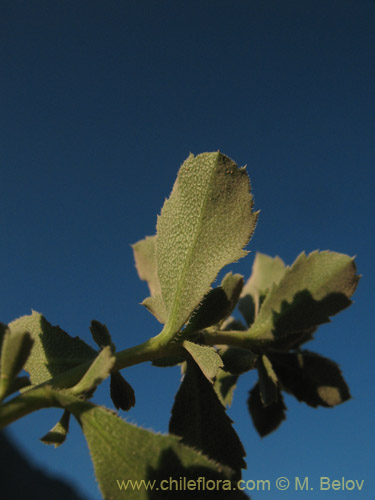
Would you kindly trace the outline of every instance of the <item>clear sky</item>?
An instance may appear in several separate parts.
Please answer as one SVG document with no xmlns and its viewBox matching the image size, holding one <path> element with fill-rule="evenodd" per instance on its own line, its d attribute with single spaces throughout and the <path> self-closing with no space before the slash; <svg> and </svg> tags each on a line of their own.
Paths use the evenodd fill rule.
<svg viewBox="0 0 375 500">
<path fill-rule="evenodd" d="M 35 310 L 43 313 L 49 321 L 92 344 L 88 327 L 92 318 L 106 323 L 119 350 L 136 344 L 160 332 L 160 324 L 139 304 L 148 294 L 147 286 L 137 278 L 130 244 L 155 232 L 156 216 L 171 189 L 179 167 L 189 153 L 220 150 L 248 169 L 255 197 L 255 208 L 261 210 L 258 226 L 249 247 L 251 255 L 229 268 L 248 277 L 256 250 L 283 258 L 289 265 L 302 250 L 329 249 L 357 256 L 358 271 L 363 275 L 351 307 L 320 328 L 309 348 L 339 362 L 354 399 L 334 409 L 313 409 L 287 396 L 288 418 L 276 432 L 261 440 L 254 430 L 246 406 L 247 395 L 255 380 L 252 372 L 241 379 L 230 414 L 247 451 L 246 479 L 310 477 L 314 486 L 320 478 L 365 480 L 362 492 L 309 492 L 309 498 L 373 499 L 375 494 L 373 475 L 374 411 L 373 378 L 373 259 L 375 91 L 375 2 L 371 0 L 207 0 L 39 1 L 3 0 L 0 5 L 1 99 L 1 146 L 0 273 L 2 285 L 0 320 L 6 322 Z M 12 425 L 10 432 L 32 460 L 43 469 L 68 478 L 92 500 L 100 500 L 85 442 L 75 423 L 66 444 L 55 450 L 38 441 L 59 417 L 60 412 L 45 409 Z M 143 365 L 126 370 L 126 377 L 136 390 L 137 406 L 123 417 L 142 426 L 165 432 L 180 377 L 179 370 Z M 302 499 L 303 493 L 253 492 L 252 499 Z M 108 405 L 107 385 L 98 391 L 96 400 Z"/>
</svg>

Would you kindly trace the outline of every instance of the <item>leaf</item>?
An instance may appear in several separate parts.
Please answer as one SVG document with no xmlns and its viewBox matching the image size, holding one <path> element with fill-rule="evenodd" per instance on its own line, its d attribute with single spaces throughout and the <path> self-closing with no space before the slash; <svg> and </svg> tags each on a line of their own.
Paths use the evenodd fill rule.
<svg viewBox="0 0 375 500">
<path fill-rule="evenodd" d="M 183 346 L 191 356 L 197 364 L 206 378 L 212 383 L 213 379 L 216 375 L 218 371 L 223 365 L 222 359 L 213 347 L 199 345 L 188 341 L 184 341 Z"/>
<path fill-rule="evenodd" d="M 39 313 L 33 311 L 32 315 L 20 317 L 8 325 L 10 330 L 23 329 L 29 331 L 34 341 L 32 352 L 25 365 L 24 369 L 30 374 L 30 378 L 33 385 L 39 384 L 72 368 L 95 358 L 97 353 L 89 346 L 78 337 L 72 338 L 58 326 L 53 326 Z"/>
<path fill-rule="evenodd" d="M 271 357 L 274 368 L 280 381 L 285 389 L 296 397 L 299 401 L 303 401 L 313 407 L 322 406 L 331 407 L 350 399 L 350 393 L 347 385 L 337 364 L 331 360 L 309 351 L 303 351 L 296 353 L 275 353 Z"/>
<path fill-rule="evenodd" d="M 71 393 L 75 395 L 87 394 L 94 390 L 94 389 L 108 377 L 116 361 L 115 355 L 113 356 L 111 346 L 107 346 L 102 349 L 89 368 L 78 383 L 73 387 L 71 389 Z"/>
<path fill-rule="evenodd" d="M 286 268 L 285 263 L 278 257 L 273 257 L 257 252 L 253 263 L 251 276 L 244 286 L 241 294 L 241 298 L 239 302 L 239 309 L 249 325 L 253 322 L 258 312 L 263 299 L 274 283 L 275 284 L 279 283 L 285 272 Z"/>
<path fill-rule="evenodd" d="M 135 394 L 133 389 L 131 386 L 123 377 L 119 372 L 114 372 L 111 374 L 110 385 L 110 395 L 116 409 L 121 409 L 125 411 L 129 410 L 135 406 Z"/>
<path fill-rule="evenodd" d="M 238 379 L 238 375 L 234 375 L 222 369 L 219 369 L 214 382 L 214 388 L 217 395 L 224 407 L 231 405 L 233 398 L 234 392 Z"/>
<path fill-rule="evenodd" d="M 257 366 L 259 375 L 259 388 L 261 400 L 264 406 L 268 406 L 276 401 L 277 401 L 279 392 L 277 376 L 274 371 L 271 363 L 267 356 L 263 355 L 258 358 Z"/>
<path fill-rule="evenodd" d="M 218 323 L 228 315 L 230 314 L 230 310 L 231 304 L 226 293 L 222 287 L 218 287 L 211 290 L 206 294 L 201 303 L 193 312 L 184 330 L 184 336 L 187 336 L 194 332 L 198 331 Z"/>
<path fill-rule="evenodd" d="M 69 430 L 70 412 L 65 410 L 59 422 L 44 436 L 40 440 L 45 444 L 49 445 L 53 445 L 57 447 L 64 443 L 66 439 Z"/>
<path fill-rule="evenodd" d="M 27 331 L 19 329 L 12 330 L 6 329 L 3 339 L 1 353 L 1 364 L 0 387 L 0 400 L 1 400 L 8 395 L 15 381 L 16 377 L 23 367 L 31 351 L 33 344 L 33 340 Z"/>
<path fill-rule="evenodd" d="M 195 362 L 189 360 L 184 378 L 176 395 L 169 426 L 169 432 L 181 436 L 184 443 L 201 451 L 206 455 L 219 462 L 232 468 L 236 473 L 236 477 L 239 478 L 241 469 L 246 467 L 244 460 L 245 452 L 228 416 L 212 385 L 203 374 Z"/>
<path fill-rule="evenodd" d="M 279 390 L 277 400 L 265 407 L 261 398 L 259 382 L 257 383 L 249 394 L 248 405 L 249 411 L 253 421 L 254 426 L 261 437 L 263 437 L 277 429 L 282 422 L 286 417 L 285 413 L 286 409 L 281 392 Z"/>
<path fill-rule="evenodd" d="M 206 480 L 221 480 L 221 486 L 231 487 L 231 482 L 234 478 L 232 470 L 210 459 L 201 453 L 181 443 L 177 436 L 157 434 L 126 422 L 106 409 L 78 399 L 61 391 L 55 391 L 55 396 L 66 409 L 72 412 L 79 422 L 87 441 L 101 493 L 105 499 L 120 500 L 125 497 L 130 500 L 139 500 L 175 498 L 176 492 L 172 485 L 170 492 L 162 489 L 162 484 L 168 488 L 169 480 L 181 481 L 181 477 L 197 482 L 202 476 Z M 228 492 L 218 489 L 208 498 L 228 499 Z M 234 491 L 230 498 L 234 500 L 247 498 L 243 493 Z M 192 497 L 182 490 L 178 492 L 178 498 L 184 499 Z M 127 480 L 138 481 L 139 487 L 132 488 Z M 203 490 L 200 498 L 207 498 Z M 168 483 L 161 483 L 164 479 Z"/>
<path fill-rule="evenodd" d="M 153 296 L 161 294 L 159 279 L 157 274 L 156 259 L 156 245 L 157 235 L 153 236 L 148 236 L 144 239 L 132 245 L 133 252 L 137 271 L 140 279 L 147 281 L 151 295 Z"/>
<path fill-rule="evenodd" d="M 248 371 L 255 368 L 256 362 L 259 356 L 248 349 L 241 348 L 234 346 L 227 346 L 219 349 L 219 353 L 223 361 L 224 365 L 224 369 L 234 375 L 239 375 Z"/>
<path fill-rule="evenodd" d="M 302 252 L 291 267 L 286 269 L 285 273 L 278 284 L 275 284 L 264 300 L 259 313 L 249 332 L 253 339 L 273 340 L 293 333 L 297 334 L 329 321 L 329 316 L 333 315 L 352 304 L 349 299 L 355 290 L 359 279 L 353 259 L 346 255 L 328 251 L 319 252 L 315 251 L 307 256 Z"/>
<path fill-rule="evenodd" d="M 112 342 L 111 336 L 106 325 L 103 324 L 96 320 L 92 320 L 90 326 L 90 330 L 92 334 L 93 339 L 98 346 L 102 348 L 106 346 L 112 346 L 112 350 L 114 350 L 114 345 Z"/>
<path fill-rule="evenodd" d="M 224 290 L 226 294 L 230 304 L 229 309 L 224 319 L 226 319 L 232 312 L 237 304 L 239 298 L 241 294 L 244 284 L 243 276 L 239 274 L 232 274 L 232 272 L 228 272 L 224 277 L 222 281 L 221 286 Z"/>
<path fill-rule="evenodd" d="M 170 197 L 165 202 L 157 223 L 156 256 L 156 266 L 160 289 L 143 303 L 165 324 L 163 332 L 167 343 L 180 329 L 209 290 L 211 284 L 222 267 L 248 254 L 242 249 L 248 242 L 254 230 L 258 214 L 252 212 L 253 201 L 250 191 L 249 179 L 244 168 L 238 168 L 234 162 L 219 152 L 202 154 L 195 157 L 191 154 L 181 167 Z"/>
</svg>

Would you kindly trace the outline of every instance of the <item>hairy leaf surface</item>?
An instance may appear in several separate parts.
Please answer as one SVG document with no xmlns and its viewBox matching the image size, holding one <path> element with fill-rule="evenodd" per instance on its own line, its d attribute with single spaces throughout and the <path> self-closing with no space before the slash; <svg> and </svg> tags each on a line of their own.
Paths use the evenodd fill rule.
<svg viewBox="0 0 375 500">
<path fill-rule="evenodd" d="M 302 252 L 291 267 L 286 269 L 285 273 L 279 282 L 275 284 L 266 296 L 255 321 L 249 331 L 253 338 L 268 340 L 277 339 L 289 334 L 309 330 L 315 326 L 329 321 L 329 316 L 333 315 L 352 304 L 349 299 L 355 290 L 359 279 L 353 259 L 346 255 L 328 251 L 319 252 L 315 251 L 307 256 Z"/>
<path fill-rule="evenodd" d="M 189 353 L 194 360 L 200 368 L 202 372 L 209 381 L 212 382 L 218 371 L 223 365 L 222 359 L 213 347 L 208 346 L 204 346 L 193 343 L 189 341 L 184 341 L 183 346 Z"/>
<path fill-rule="evenodd" d="M 19 329 L 27 330 L 31 335 L 34 342 L 31 354 L 23 368 L 30 374 L 30 378 L 33 385 L 41 383 L 70 369 L 96 357 L 97 352 L 78 337 L 72 338 L 58 326 L 52 326 L 40 313 L 34 312 L 30 315 L 21 317 L 9 324 L 9 328 L 13 331 Z"/>
<path fill-rule="evenodd" d="M 153 295 L 143 302 L 159 320 L 166 324 L 164 331 L 169 339 L 180 329 L 209 290 L 211 284 L 222 267 L 241 258 L 248 253 L 242 249 L 248 242 L 255 228 L 257 214 L 252 212 L 253 201 L 250 191 L 249 179 L 244 168 L 240 168 L 231 160 L 219 152 L 189 156 L 180 169 L 170 197 L 165 202 L 157 223 L 157 238 L 153 240 L 147 252 L 145 241 L 142 245 L 144 251 L 136 253 L 137 266 L 141 276 L 148 281 Z M 155 277 L 155 266 L 151 271 L 147 264 L 142 265 L 140 255 L 147 254 L 147 263 L 151 263 L 154 250 L 158 281 Z"/>
</svg>

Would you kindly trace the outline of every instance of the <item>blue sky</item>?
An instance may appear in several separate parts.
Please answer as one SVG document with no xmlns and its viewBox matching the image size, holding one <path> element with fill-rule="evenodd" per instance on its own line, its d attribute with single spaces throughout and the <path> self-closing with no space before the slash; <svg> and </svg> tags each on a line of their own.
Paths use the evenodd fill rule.
<svg viewBox="0 0 375 500">
<path fill-rule="evenodd" d="M 160 324 L 139 304 L 147 295 L 147 286 L 137 278 L 130 244 L 155 232 L 156 216 L 171 189 L 179 167 L 189 153 L 220 150 L 241 165 L 246 164 L 252 182 L 256 208 L 261 210 L 258 226 L 249 247 L 251 255 L 229 268 L 248 277 L 256 250 L 282 257 L 289 265 L 302 250 L 329 249 L 356 256 L 362 279 L 354 298 L 354 305 L 320 328 L 309 348 L 339 362 L 354 399 L 334 409 L 312 409 L 287 397 L 288 419 L 275 433 L 261 440 L 252 427 L 246 406 L 247 393 L 255 381 L 252 373 L 242 377 L 229 413 L 248 453 L 245 480 L 309 477 L 315 485 L 321 476 L 365 480 L 362 492 L 350 492 L 350 499 L 374 499 L 373 462 L 373 351 L 373 212 L 375 106 L 375 1 L 321 0 L 292 1 L 252 0 L 66 1 L 62 2 L 5 0 L 0 5 L 1 89 L 1 209 L 0 274 L 3 285 L 0 308 L 0 321 L 7 322 L 34 309 L 44 314 L 49 321 L 92 344 L 88 327 L 93 318 L 106 323 L 119 350 L 137 344 L 160 331 Z M 93 500 L 100 499 L 84 439 L 74 423 L 68 441 L 57 450 L 41 444 L 38 439 L 54 424 L 60 412 L 45 409 L 14 424 L 9 431 L 33 461 L 45 470 L 68 478 Z M 144 364 L 125 371 L 136 392 L 137 406 L 123 417 L 142 426 L 165 432 L 180 377 L 178 369 L 159 369 Z M 252 499 L 285 498 L 285 494 L 274 490 L 269 493 L 253 492 Z M 109 405 L 106 385 L 98 391 L 96 400 Z M 349 498 L 349 493 L 336 491 L 331 498 Z M 308 494 L 312 499 L 325 495 L 316 489 Z M 288 498 L 302 498 L 301 492 L 289 491 Z"/>
</svg>

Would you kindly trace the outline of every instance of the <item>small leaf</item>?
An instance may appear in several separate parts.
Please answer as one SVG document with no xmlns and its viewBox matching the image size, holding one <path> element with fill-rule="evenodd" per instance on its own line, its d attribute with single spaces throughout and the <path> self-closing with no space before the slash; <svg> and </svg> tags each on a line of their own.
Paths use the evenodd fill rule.
<svg viewBox="0 0 375 500">
<path fill-rule="evenodd" d="M 59 400 L 61 405 L 74 414 L 81 426 L 89 447 L 96 475 L 103 498 L 116 500 L 125 497 L 130 500 L 145 500 L 152 498 L 166 499 L 166 490 L 157 490 L 163 479 L 179 481 L 183 477 L 196 481 L 201 477 L 213 480 L 221 480 L 221 486 L 225 480 L 227 486 L 231 488 L 231 482 L 234 478 L 232 470 L 210 459 L 201 453 L 181 443 L 180 438 L 172 435 L 161 435 L 135 426 L 123 420 L 105 408 L 98 407 L 89 402 L 78 399 L 62 391 L 55 391 L 55 398 Z M 145 487 L 133 490 L 130 485 L 126 491 L 125 485 L 129 479 L 151 485 L 148 489 Z M 246 498 L 243 493 L 234 491 L 230 498 L 234 500 Z M 215 498 L 221 499 L 228 498 L 228 492 L 215 491 Z M 185 492 L 178 492 L 178 498 L 185 500 Z M 167 498 L 175 498 L 177 493 L 173 490 L 173 496 Z"/>
<path fill-rule="evenodd" d="M 187 336 L 194 332 L 198 331 L 218 323 L 230 314 L 230 308 L 231 304 L 224 289 L 220 287 L 218 287 L 209 291 L 203 299 L 201 304 L 194 310 L 185 329 L 183 331 L 184 336 Z"/>
<path fill-rule="evenodd" d="M 223 361 L 224 365 L 224 369 L 234 375 L 239 375 L 248 371 L 255 368 L 256 362 L 259 356 L 248 349 L 241 348 L 234 346 L 227 346 L 219 349 L 219 353 Z"/>
<path fill-rule="evenodd" d="M 92 320 L 90 326 L 90 330 L 92 334 L 93 339 L 97 345 L 101 348 L 108 346 L 113 346 L 114 351 L 114 346 L 112 342 L 111 336 L 106 325 L 103 324 L 96 320 Z"/>
<path fill-rule="evenodd" d="M 261 400 L 264 406 L 268 406 L 277 401 L 279 393 L 278 382 L 277 376 L 274 371 L 271 363 L 267 356 L 263 355 L 258 358 L 257 366 L 259 375 L 259 388 Z"/>
<path fill-rule="evenodd" d="M 96 352 L 78 337 L 72 338 L 58 326 L 53 326 L 39 313 L 33 311 L 32 315 L 21 317 L 8 325 L 11 331 L 19 329 L 27 330 L 31 335 L 34 341 L 32 353 L 25 364 L 24 369 L 30 374 L 30 378 L 33 385 L 39 384 L 46 381 L 55 376 L 59 375 L 72 368 L 95 358 Z"/>
<path fill-rule="evenodd" d="M 31 351 L 33 344 L 33 340 L 28 332 L 20 329 L 11 331 L 8 329 L 5 333 L 3 338 L 1 354 L 1 365 L 0 388 L 0 400 L 8 395 L 18 374 L 22 369 Z"/>
<path fill-rule="evenodd" d="M 249 332 L 253 339 L 274 340 L 293 333 L 298 334 L 329 321 L 329 316 L 333 315 L 352 304 L 349 299 L 355 290 L 359 279 L 353 259 L 346 255 L 328 251 L 318 252 L 316 251 L 307 256 L 303 253 L 299 256 L 291 267 L 287 268 L 279 283 L 274 285 L 264 300 L 259 313 Z"/>
<path fill-rule="evenodd" d="M 224 290 L 226 294 L 230 304 L 229 309 L 225 318 L 225 319 L 231 314 L 235 307 L 241 294 L 244 284 L 243 276 L 239 274 L 232 274 L 232 272 L 228 272 L 224 277 L 222 281 L 221 286 Z"/>
<path fill-rule="evenodd" d="M 65 410 L 62 417 L 58 423 L 44 436 L 40 440 L 45 444 L 49 445 L 53 445 L 57 447 L 64 443 L 66 439 L 69 430 L 70 412 Z"/>
<path fill-rule="evenodd" d="M 165 324 L 164 337 L 168 342 L 185 323 L 193 311 L 210 289 L 211 284 L 222 267 L 248 254 L 242 249 L 248 242 L 255 228 L 257 214 L 252 212 L 253 201 L 250 192 L 249 179 L 244 168 L 240 168 L 229 158 L 218 152 L 201 154 L 195 157 L 191 154 L 181 167 L 169 199 L 165 202 L 157 222 L 156 257 L 156 267 L 160 291 L 155 287 L 155 293 L 143 303 Z M 155 266 L 152 272 L 146 272 L 147 276 L 155 276 Z M 155 280 L 148 278 L 151 283 Z"/>
<path fill-rule="evenodd" d="M 108 377 L 116 361 L 115 355 L 114 357 L 110 346 L 107 346 L 102 349 L 80 381 L 73 387 L 70 390 L 72 394 L 77 395 L 90 393 L 93 390 L 104 380 Z"/>
<path fill-rule="evenodd" d="M 313 407 L 322 406 L 331 407 L 350 399 L 350 393 L 347 385 L 337 364 L 331 360 L 314 353 L 307 351 L 302 351 L 297 353 L 279 353 L 271 355 L 272 362 L 275 370 L 284 388 L 296 397 L 299 401 L 303 401 Z"/>
<path fill-rule="evenodd" d="M 152 236 L 149 236 L 132 245 L 137 271 L 140 279 L 147 281 L 151 295 L 154 296 L 161 294 L 159 279 L 157 274 L 156 259 L 156 235 Z"/>
<path fill-rule="evenodd" d="M 197 364 L 206 378 L 212 383 L 212 382 L 218 371 L 223 365 L 222 359 L 221 358 L 213 347 L 199 345 L 188 341 L 184 341 L 183 346 L 191 356 Z"/>
<path fill-rule="evenodd" d="M 125 411 L 129 410 L 135 406 L 135 394 L 133 389 L 131 386 L 123 377 L 119 372 L 114 372 L 111 374 L 110 385 L 110 395 L 116 409 L 121 409 Z"/>
<path fill-rule="evenodd" d="M 187 368 L 181 385 L 176 395 L 168 432 L 181 436 L 184 443 L 199 450 L 213 459 L 232 468 L 236 473 L 236 477 L 239 478 L 241 469 L 246 467 L 244 460 L 245 452 L 228 416 L 212 385 L 203 374 L 195 362 L 190 359 L 187 363 Z"/>
<path fill-rule="evenodd" d="M 234 392 L 238 379 L 238 375 L 233 375 L 222 369 L 220 369 L 217 374 L 215 379 L 214 386 L 215 391 L 219 399 L 224 407 L 231 405 L 233 398 Z"/>
<path fill-rule="evenodd" d="M 260 387 L 258 382 L 249 393 L 248 405 L 249 411 L 253 421 L 254 426 L 261 437 L 263 437 L 277 429 L 282 422 L 286 417 L 285 413 L 286 409 L 281 392 L 278 393 L 278 399 L 274 402 L 267 406 L 263 404 L 260 393 Z"/>
<path fill-rule="evenodd" d="M 252 273 L 249 279 L 244 286 L 241 294 L 241 298 L 239 302 L 239 309 L 246 320 L 248 325 L 252 324 L 266 295 L 273 285 L 279 283 L 285 272 L 286 267 L 283 261 L 278 257 L 273 258 L 267 255 L 257 252 L 254 261 L 252 268 Z"/>
</svg>

